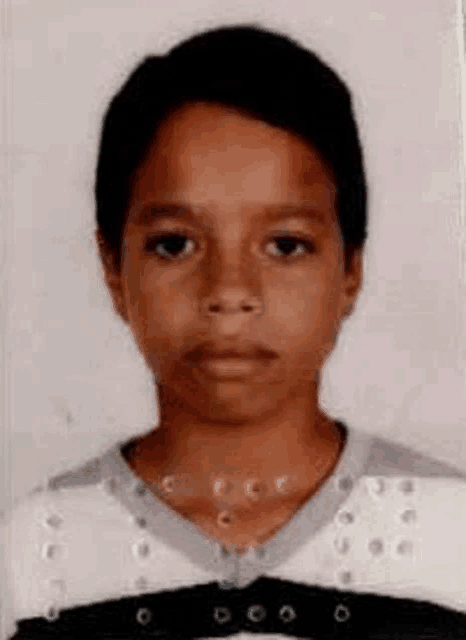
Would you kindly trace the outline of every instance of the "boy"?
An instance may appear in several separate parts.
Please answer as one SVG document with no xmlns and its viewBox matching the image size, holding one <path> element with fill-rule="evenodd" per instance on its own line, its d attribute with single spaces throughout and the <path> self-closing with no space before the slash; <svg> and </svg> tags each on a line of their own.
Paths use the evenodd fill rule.
<svg viewBox="0 0 466 640">
<path fill-rule="evenodd" d="M 107 285 L 117 313 L 127 323 L 156 383 L 161 410 L 160 424 L 148 434 L 118 446 L 80 470 L 50 480 L 47 490 L 30 495 L 14 512 L 9 529 L 9 635 L 16 638 L 61 637 L 127 638 L 131 637 L 202 638 L 262 633 L 315 638 L 466 638 L 464 478 L 460 472 L 404 448 L 363 434 L 329 418 L 318 406 L 319 375 L 361 288 L 366 227 L 366 187 L 362 155 L 347 88 L 320 60 L 285 37 L 248 26 L 210 31 L 179 45 L 166 56 L 145 59 L 111 103 L 103 126 L 96 180 L 97 237 Z"/>
</svg>

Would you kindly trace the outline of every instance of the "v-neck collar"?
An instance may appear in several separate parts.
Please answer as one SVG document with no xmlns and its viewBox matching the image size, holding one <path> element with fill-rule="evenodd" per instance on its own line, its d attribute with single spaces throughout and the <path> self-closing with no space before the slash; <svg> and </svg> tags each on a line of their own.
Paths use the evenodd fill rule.
<svg viewBox="0 0 466 640">
<path fill-rule="evenodd" d="M 339 422 L 346 432 L 346 442 L 339 460 L 333 472 L 314 495 L 299 509 L 277 533 L 260 547 L 239 556 L 226 552 L 221 543 L 206 536 L 193 524 L 173 510 L 163 499 L 161 494 L 146 488 L 125 459 L 122 451 L 129 445 L 127 441 L 117 443 L 101 460 L 102 480 L 107 488 L 135 518 L 137 524 L 156 540 L 189 558 L 194 563 L 215 574 L 228 586 L 245 586 L 258 577 L 266 570 L 271 570 L 285 561 L 303 545 L 311 540 L 321 528 L 332 521 L 336 513 L 349 496 L 363 471 L 371 446 L 372 436 L 349 428 Z"/>
</svg>

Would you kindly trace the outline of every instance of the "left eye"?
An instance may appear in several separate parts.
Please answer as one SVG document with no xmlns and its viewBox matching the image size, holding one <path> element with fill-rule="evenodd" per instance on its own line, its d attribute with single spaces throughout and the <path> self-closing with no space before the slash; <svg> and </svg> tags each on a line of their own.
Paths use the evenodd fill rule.
<svg viewBox="0 0 466 640">
<path fill-rule="evenodd" d="M 287 236 L 273 238 L 273 241 L 268 243 L 266 247 L 276 245 L 277 248 L 274 248 L 269 252 L 276 257 L 282 257 L 281 252 L 287 255 L 283 256 L 287 258 L 293 253 L 298 257 L 307 253 L 311 253 L 314 251 L 314 247 L 312 243 L 297 237 Z"/>
<path fill-rule="evenodd" d="M 182 234 L 168 234 L 163 236 L 154 237 L 149 240 L 146 245 L 146 250 L 156 253 L 161 260 L 172 260 L 178 257 L 189 255 L 195 250 L 195 242 Z"/>
</svg>

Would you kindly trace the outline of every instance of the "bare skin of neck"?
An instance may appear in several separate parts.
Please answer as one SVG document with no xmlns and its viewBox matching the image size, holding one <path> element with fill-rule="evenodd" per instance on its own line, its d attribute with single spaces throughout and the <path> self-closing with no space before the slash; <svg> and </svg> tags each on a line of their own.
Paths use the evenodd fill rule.
<svg viewBox="0 0 466 640">
<path fill-rule="evenodd" d="M 332 473 L 341 455 L 344 444 L 344 433 L 328 416 L 313 406 L 312 398 L 296 402 L 281 415 L 276 415 L 260 424 L 209 425 L 193 423 L 191 414 L 177 401 L 161 397 L 162 419 L 159 427 L 139 440 L 128 458 L 130 466 L 149 488 L 155 485 L 160 489 L 164 478 L 174 478 L 176 490 L 171 489 L 164 493 L 165 502 L 177 513 L 197 526 L 204 534 L 239 550 L 262 544 L 276 533 L 315 493 Z M 271 491 L 272 482 L 276 477 L 288 479 L 283 492 Z M 219 497 L 212 488 L 220 478 L 228 488 Z M 243 489 L 249 480 L 254 482 L 257 492 L 252 498 Z M 226 514 L 225 518 L 218 518 L 221 513 Z"/>
</svg>

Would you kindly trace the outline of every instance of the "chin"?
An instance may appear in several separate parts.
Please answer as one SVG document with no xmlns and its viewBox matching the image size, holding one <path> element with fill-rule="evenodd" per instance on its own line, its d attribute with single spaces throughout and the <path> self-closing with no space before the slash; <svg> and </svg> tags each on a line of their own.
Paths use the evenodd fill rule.
<svg viewBox="0 0 466 640">
<path fill-rule="evenodd" d="M 257 406 L 244 405 L 238 406 L 237 402 L 234 406 L 219 403 L 219 404 L 209 406 L 208 412 L 199 416 L 205 422 L 214 423 L 219 426 L 243 426 L 252 423 L 256 423 L 269 417 L 276 415 L 277 409 L 270 406 Z"/>
<path fill-rule="evenodd" d="M 212 382 L 207 386 L 192 383 L 184 384 L 174 384 L 173 389 L 178 399 L 182 398 L 185 406 L 189 405 L 192 411 L 198 415 L 199 419 L 226 425 L 231 424 L 243 424 L 251 420 L 265 419 L 269 413 L 274 416 L 283 404 L 283 400 L 287 395 L 287 389 L 282 380 L 279 384 L 280 393 L 274 385 L 267 385 L 267 389 L 242 382 L 232 381 Z"/>
</svg>

